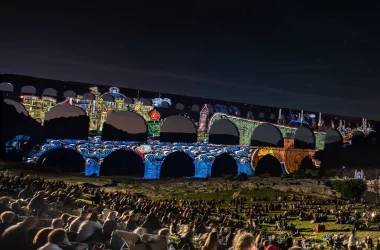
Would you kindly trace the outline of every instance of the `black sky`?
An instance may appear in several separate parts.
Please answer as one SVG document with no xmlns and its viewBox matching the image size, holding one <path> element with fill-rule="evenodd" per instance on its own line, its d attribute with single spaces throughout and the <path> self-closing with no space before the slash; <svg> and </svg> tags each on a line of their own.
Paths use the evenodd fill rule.
<svg viewBox="0 0 380 250">
<path fill-rule="evenodd" d="M 229 4 L 204 4 L 208 1 L 192 1 L 187 4 L 163 6 L 162 1 L 155 5 L 146 2 L 138 6 L 130 4 L 118 5 L 105 1 L 89 4 L 77 3 L 71 6 L 54 3 L 54 7 L 35 2 L 30 6 L 2 6 L 0 17 L 0 72 L 29 75 L 47 78 L 145 89 L 160 92 L 167 92 L 258 104 L 310 110 L 379 119 L 380 63 L 380 1 L 363 0 L 357 1 L 251 1 L 233 1 Z"/>
</svg>

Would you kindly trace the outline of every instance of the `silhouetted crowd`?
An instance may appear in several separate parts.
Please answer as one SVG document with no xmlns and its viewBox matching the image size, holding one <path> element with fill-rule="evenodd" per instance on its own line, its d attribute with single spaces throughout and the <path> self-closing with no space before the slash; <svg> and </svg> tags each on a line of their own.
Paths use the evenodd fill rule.
<svg viewBox="0 0 380 250">
<path fill-rule="evenodd" d="M 268 198 L 247 200 L 243 197 L 234 198 L 228 202 L 222 199 L 209 201 L 201 200 L 153 200 L 147 197 L 133 193 L 133 190 L 108 192 L 103 188 L 88 184 L 68 184 L 62 181 L 49 181 L 36 177 L 20 175 L 9 175 L 2 173 L 0 177 L 0 249 L 9 250 L 103 249 L 158 250 L 193 249 L 212 250 L 251 250 L 304 249 L 311 250 L 322 249 L 326 246 L 333 248 L 362 249 L 380 249 L 380 239 L 365 238 L 360 240 L 354 232 L 358 230 L 369 230 L 378 227 L 380 238 L 380 213 L 366 205 L 362 214 L 354 210 L 354 204 L 333 199 L 315 200 L 308 196 L 300 197 L 293 196 L 289 198 L 276 196 L 276 200 L 271 202 Z M 305 238 L 291 221 L 295 219 L 309 221 L 316 224 L 314 233 L 325 233 L 325 244 L 318 244 L 311 238 Z M 328 215 L 333 215 L 337 223 L 350 225 L 353 233 L 344 235 L 329 235 L 325 225 Z M 276 234 L 268 234 L 262 229 L 268 226 L 274 227 Z"/>
</svg>

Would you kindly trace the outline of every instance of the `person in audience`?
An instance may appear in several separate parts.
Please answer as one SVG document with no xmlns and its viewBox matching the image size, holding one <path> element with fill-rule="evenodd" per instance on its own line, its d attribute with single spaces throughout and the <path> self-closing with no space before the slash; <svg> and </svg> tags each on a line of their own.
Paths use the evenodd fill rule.
<svg viewBox="0 0 380 250">
<path fill-rule="evenodd" d="M 205 243 L 202 248 L 202 250 L 217 250 L 221 247 L 219 247 L 218 234 L 216 231 L 214 231 L 209 234 Z"/>
<path fill-rule="evenodd" d="M 2 247 L 5 247 L 2 249 L 13 250 L 34 250 L 34 247 L 30 244 L 28 242 L 28 231 L 36 226 L 38 222 L 38 218 L 33 216 L 29 217 L 27 217 L 24 221 L 10 227 L 5 230 L 0 239 L 0 243 Z"/>
<path fill-rule="evenodd" d="M 10 205 L 10 198 L 8 197 L 1 197 L 0 200 L 0 214 L 2 214 L 2 213 L 7 211 L 11 211 L 11 208 L 9 207 Z"/>
<path fill-rule="evenodd" d="M 11 203 L 11 207 L 10 205 L 12 212 L 13 212 L 19 216 L 25 216 L 26 214 L 26 212 L 20 207 L 20 203 L 18 202 L 15 202 Z"/>
<path fill-rule="evenodd" d="M 90 213 L 89 213 L 86 219 L 79 227 L 77 234 L 76 240 L 79 242 L 89 242 L 94 239 L 98 239 L 101 234 L 102 226 L 98 219 L 98 213 L 94 212 Z"/>
<path fill-rule="evenodd" d="M 1 222 L 0 223 L 0 236 L 2 235 L 5 230 L 14 224 L 15 215 L 16 214 L 10 211 L 5 211 L 7 212 L 3 212 L 0 217 Z"/>
<path fill-rule="evenodd" d="M 114 211 L 113 211 L 109 213 L 108 214 L 107 218 L 103 225 L 102 234 L 103 232 L 103 238 L 105 241 L 109 241 L 111 238 L 111 236 L 112 232 L 118 228 L 118 225 L 116 220 L 117 218 L 118 212 Z"/>
<path fill-rule="evenodd" d="M 255 250 L 256 248 L 255 243 L 255 239 L 253 235 L 249 233 L 244 233 L 236 235 L 236 239 L 234 240 L 233 249 L 234 250 Z"/>
<path fill-rule="evenodd" d="M 146 228 L 149 234 L 152 234 L 156 231 L 162 228 L 161 224 L 157 217 L 154 213 L 150 213 L 147 217 L 143 224 L 142 223 L 141 227 Z"/>
<path fill-rule="evenodd" d="M 37 249 L 40 250 L 60 250 L 71 249 L 75 249 L 68 240 L 65 230 L 61 229 L 56 229 L 51 232 L 50 232 L 48 236 L 47 243 L 43 246 Z"/>
<path fill-rule="evenodd" d="M 35 197 L 33 197 L 28 205 L 28 209 L 32 211 L 35 215 L 39 215 L 41 213 L 45 212 L 45 202 L 44 198 L 45 196 L 45 192 L 43 191 L 39 191 Z"/>
<path fill-rule="evenodd" d="M 75 232 L 75 234 L 78 230 L 83 221 L 85 221 L 88 215 L 89 214 L 85 211 L 81 211 L 81 212 L 80 216 L 73 220 L 70 224 L 69 228 L 69 232 Z"/>
<path fill-rule="evenodd" d="M 134 213 L 132 213 L 129 218 L 126 222 L 126 229 L 130 231 L 134 231 L 138 226 L 137 224 L 138 218 L 138 214 Z"/>
</svg>

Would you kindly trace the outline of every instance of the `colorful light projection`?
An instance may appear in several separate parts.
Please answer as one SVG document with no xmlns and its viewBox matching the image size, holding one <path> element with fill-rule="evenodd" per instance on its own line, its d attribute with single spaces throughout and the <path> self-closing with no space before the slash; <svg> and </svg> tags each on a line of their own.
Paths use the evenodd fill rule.
<svg viewBox="0 0 380 250">
<path fill-rule="evenodd" d="M 44 123 L 45 113 L 49 111 L 51 108 L 55 106 L 57 102 L 55 98 L 49 97 L 44 96 L 40 98 L 36 96 L 25 95 L 20 97 L 21 98 L 21 102 L 24 106 L 26 110 L 32 118 L 36 120 L 42 124 Z"/>
<path fill-rule="evenodd" d="M 147 123 L 149 136 L 150 135 L 154 137 L 154 136 L 158 136 L 160 133 L 161 124 L 159 120 L 160 120 L 161 116 L 159 112 L 155 110 L 153 110 L 153 111 L 149 113 L 150 122 L 149 120 Z"/>
<path fill-rule="evenodd" d="M 41 98 L 34 96 L 26 95 L 21 97 L 21 103 L 24 105 L 30 116 L 38 121 L 42 124 L 44 123 L 45 115 L 50 109 L 56 105 L 73 105 L 81 108 L 85 110 L 90 119 L 90 131 L 94 131 L 98 133 L 102 131 L 104 122 L 105 122 L 110 114 L 117 111 L 130 111 L 135 112 L 142 116 L 148 123 L 151 128 L 151 135 L 155 135 L 159 134 L 159 123 L 160 115 L 157 111 L 151 112 L 155 107 L 160 107 L 164 101 L 170 105 L 171 105 L 171 100 L 167 98 L 156 98 L 152 100 L 153 105 L 149 106 L 141 102 L 136 99 L 134 103 L 132 99 L 119 92 L 121 91 L 116 87 L 111 87 L 108 92 L 102 94 L 99 92 L 97 87 L 90 87 L 90 93 L 94 96 L 93 100 L 89 98 L 87 99 L 83 96 L 78 95 L 77 98 L 68 97 L 62 102 L 57 104 L 57 100 L 55 98 L 42 96 Z M 113 99 L 113 101 L 105 101 L 105 99 Z M 153 121 L 153 124 L 148 122 Z"/>
<path fill-rule="evenodd" d="M 28 153 L 25 161 L 28 163 L 37 163 L 39 158 L 51 150 L 58 148 L 64 148 L 74 150 L 81 154 L 85 161 L 85 173 L 87 176 L 94 175 L 99 175 L 101 165 L 105 158 L 111 153 L 116 150 L 131 150 L 137 153 L 143 160 L 145 167 L 144 179 L 156 179 L 160 178 L 161 165 L 167 156 L 171 153 L 178 151 L 188 154 L 194 160 L 195 173 L 193 177 L 200 178 L 205 178 L 211 175 L 212 166 L 216 157 L 224 153 L 231 155 L 236 161 L 238 168 L 236 174 L 245 173 L 249 175 L 255 175 L 251 168 L 250 157 L 252 150 L 250 147 L 240 146 L 233 146 L 213 145 L 201 142 L 195 143 L 162 143 L 155 141 L 148 142 L 148 144 L 140 145 L 136 142 L 112 141 L 102 141 L 100 136 L 88 137 L 88 140 L 53 140 L 49 139 L 36 150 Z M 9 143 L 10 148 L 13 144 L 17 147 L 25 141 L 16 142 L 16 140 L 25 140 L 23 136 L 19 136 Z"/>
<path fill-rule="evenodd" d="M 198 141 L 206 141 L 208 138 L 207 128 L 209 120 L 209 110 L 207 106 L 207 104 L 205 104 L 200 112 L 200 115 L 198 127 Z"/>
</svg>

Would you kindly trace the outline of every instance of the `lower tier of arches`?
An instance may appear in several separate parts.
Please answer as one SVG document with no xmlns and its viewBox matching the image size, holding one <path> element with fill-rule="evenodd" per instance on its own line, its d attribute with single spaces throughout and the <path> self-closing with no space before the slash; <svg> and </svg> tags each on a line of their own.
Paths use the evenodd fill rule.
<svg viewBox="0 0 380 250">
<path fill-rule="evenodd" d="M 84 172 L 86 176 L 96 175 L 133 176 L 148 179 L 192 177 L 199 178 L 218 177 L 228 175 L 237 175 L 243 173 L 251 176 L 258 175 L 280 176 L 302 168 L 318 167 L 318 163 L 311 158 L 314 154 L 315 150 L 285 149 L 281 148 L 238 146 L 226 146 L 203 143 L 159 143 L 147 145 L 143 145 L 133 142 L 114 142 L 102 141 L 97 138 L 87 140 L 48 140 L 42 145 L 38 147 L 40 151 L 30 151 L 26 159 L 27 163 L 37 163 L 47 168 L 56 169 L 55 163 L 60 161 L 54 157 L 65 159 L 65 151 L 67 151 L 67 157 L 78 160 L 78 162 L 71 162 L 72 167 L 65 169 L 64 164 L 59 166 L 60 172 Z M 74 154 L 78 156 L 73 158 Z"/>
</svg>

